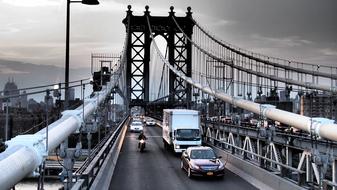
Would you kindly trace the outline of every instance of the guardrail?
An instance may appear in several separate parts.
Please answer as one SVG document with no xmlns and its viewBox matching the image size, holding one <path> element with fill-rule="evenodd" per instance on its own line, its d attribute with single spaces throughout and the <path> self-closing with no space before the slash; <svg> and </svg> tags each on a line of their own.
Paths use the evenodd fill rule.
<svg viewBox="0 0 337 190">
<path fill-rule="evenodd" d="M 103 138 L 95 147 L 93 147 L 90 154 L 82 164 L 75 172 L 75 176 L 81 176 L 82 174 L 86 169 L 98 153 L 107 142 L 111 136 L 118 128 L 118 127 L 115 130 L 111 131 L 105 136 Z M 122 123 L 126 121 L 124 120 L 128 117 L 126 116 L 125 118 L 121 120 L 118 126 Z"/>
<path fill-rule="evenodd" d="M 74 185 L 72 189 L 73 190 L 85 189 L 89 189 L 92 184 L 94 181 L 104 162 L 104 161 L 108 155 L 108 154 L 114 145 L 120 134 L 125 124 L 129 117 L 127 115 L 127 117 L 123 119 L 123 120 L 118 127 L 108 139 L 100 149 L 95 157 L 92 158 L 90 163 L 86 165 L 85 170 L 83 170 L 84 167 L 80 169 L 76 172 L 78 176 L 77 177 L 77 181 Z"/>
</svg>

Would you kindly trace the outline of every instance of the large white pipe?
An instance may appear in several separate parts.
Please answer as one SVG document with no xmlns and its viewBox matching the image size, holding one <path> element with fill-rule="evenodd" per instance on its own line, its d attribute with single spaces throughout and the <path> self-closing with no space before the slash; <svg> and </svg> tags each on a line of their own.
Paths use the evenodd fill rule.
<svg viewBox="0 0 337 190">
<path fill-rule="evenodd" d="M 21 145 L 23 146 L 17 145 L 19 146 L 14 146 L 9 148 L 4 152 L 0 154 L 0 169 L 1 167 L 0 176 L 0 189 L 8 189 L 11 187 L 23 178 L 34 171 L 34 169 L 38 167 L 40 162 L 39 157 L 35 150 L 31 148 L 26 146 Z"/>
<path fill-rule="evenodd" d="M 41 164 L 46 155 L 46 127 L 33 135 L 20 135 L 6 142 L 8 147 L 4 152 L 0 154 L 0 189 L 8 189 L 12 187 L 27 175 L 32 174 L 37 167 Z M 83 109 L 84 111 L 84 119 L 88 117 L 93 111 L 97 109 L 100 103 L 102 103 L 115 84 L 109 82 L 106 87 L 103 87 L 103 90 L 99 92 L 92 98 L 86 98 L 84 102 L 84 110 L 82 105 L 77 108 L 78 109 L 64 111 L 61 118 L 48 126 L 48 151 L 53 150 L 69 136 L 81 127 L 83 121 Z"/>
<path fill-rule="evenodd" d="M 181 72 L 176 69 L 165 61 L 166 66 L 167 66 L 176 74 L 183 79 L 188 83 L 208 94 L 229 103 L 241 108 L 252 112 L 258 114 L 263 114 L 267 118 L 277 121 L 308 132 L 313 133 L 318 136 L 327 139 L 337 141 L 337 124 L 331 124 L 321 123 L 321 120 L 312 118 L 278 109 L 273 106 L 271 106 L 260 104 L 254 102 L 233 97 L 223 92 L 224 91 L 213 90 L 207 86 L 203 86 L 199 83 L 195 82 L 194 80 L 189 77 L 187 77 Z"/>
<path fill-rule="evenodd" d="M 84 109 L 83 109 L 83 105 L 74 110 L 67 110 L 63 112 L 62 111 L 62 116 L 60 119 L 48 126 L 48 150 L 53 150 L 71 134 L 81 127 L 83 120 L 83 110 L 84 110 L 84 118 L 86 118 L 96 110 L 98 106 L 105 98 L 104 98 L 110 90 L 103 90 L 105 91 L 96 92 L 96 96 L 92 98 L 88 99 L 84 102 Z M 46 128 L 45 128 L 36 133 L 45 136 L 46 130 Z M 61 126 L 68 126 L 66 127 L 59 127 Z M 99 97 L 101 98 L 97 98 L 97 96 Z"/>
<path fill-rule="evenodd" d="M 161 59 L 167 67 L 177 75 L 188 83 L 206 93 L 222 100 L 233 105 L 260 115 L 263 114 L 267 118 L 277 121 L 308 132 L 318 136 L 324 138 L 331 140 L 337 141 L 337 124 L 332 124 L 320 123 L 320 120 L 318 120 L 308 117 L 278 109 L 273 106 L 273 107 L 260 104 L 250 101 L 236 98 L 229 95 L 221 91 L 217 91 L 213 90 L 207 86 L 202 85 L 191 78 L 186 76 L 183 72 L 179 71 L 170 64 L 164 57 L 161 53 L 157 45 L 151 30 L 150 23 L 147 16 L 148 27 L 150 31 L 151 36 L 154 43 L 154 46 Z"/>
</svg>

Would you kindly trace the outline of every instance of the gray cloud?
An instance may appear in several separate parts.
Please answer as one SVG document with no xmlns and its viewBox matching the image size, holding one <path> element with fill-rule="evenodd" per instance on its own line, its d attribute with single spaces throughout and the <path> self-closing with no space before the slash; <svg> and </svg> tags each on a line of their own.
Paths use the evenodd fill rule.
<svg viewBox="0 0 337 190">
<path fill-rule="evenodd" d="M 261 36 L 258 34 L 255 34 L 251 35 L 251 37 L 252 39 L 257 41 L 257 43 L 260 43 L 265 44 L 271 47 L 277 47 L 284 48 L 291 47 L 302 46 L 310 44 L 314 43 L 313 42 L 308 40 L 302 39 L 298 36 L 291 36 L 279 38 L 265 37 Z"/>
<path fill-rule="evenodd" d="M 71 67 L 81 67 L 90 65 L 90 53 L 95 52 L 121 52 L 125 35 L 125 28 L 121 22 L 125 15 L 127 5 L 131 4 L 135 15 L 143 14 L 145 4 L 150 6 L 151 15 L 168 15 L 170 5 L 175 5 L 176 15 L 181 16 L 185 15 L 187 5 L 192 7 L 193 15 L 204 27 L 223 40 L 249 50 L 254 50 L 264 54 L 314 63 L 336 64 L 337 60 L 337 19 L 336 0 L 281 0 L 214 0 L 210 1 L 198 0 L 161 0 L 151 1 L 141 0 L 137 1 L 131 0 L 103 0 L 99 6 L 88 6 L 77 4 L 71 4 L 71 50 Z M 43 64 L 55 65 L 63 67 L 64 63 L 65 43 L 65 1 L 55 0 L 1 0 L 0 5 L 0 23 L 1 27 L 0 32 L 0 58 Z"/>
<path fill-rule="evenodd" d="M 329 56 L 337 56 L 337 50 L 335 49 L 325 48 L 320 50 L 324 55 Z"/>
<path fill-rule="evenodd" d="M 59 5 L 61 4 L 60 0 L 33 0 L 29 1 L 25 0 L 2 0 L 3 3 L 8 4 L 13 6 L 22 7 L 37 7 L 52 6 Z"/>
</svg>

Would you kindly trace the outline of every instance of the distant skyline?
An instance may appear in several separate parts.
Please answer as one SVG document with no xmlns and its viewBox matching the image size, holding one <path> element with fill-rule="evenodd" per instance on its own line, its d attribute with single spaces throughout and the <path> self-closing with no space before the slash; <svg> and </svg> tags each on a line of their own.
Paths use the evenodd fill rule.
<svg viewBox="0 0 337 190">
<path fill-rule="evenodd" d="M 70 67 L 76 68 L 90 67 L 90 54 L 94 52 L 103 53 L 120 52 L 123 45 L 125 33 L 125 28 L 121 21 L 125 17 L 128 3 L 132 6 L 135 15 L 143 14 L 145 4 L 150 6 L 151 15 L 167 16 L 171 5 L 175 6 L 176 15 L 185 15 L 187 6 L 192 6 L 193 18 L 219 38 L 230 43 L 245 49 L 271 56 L 310 63 L 328 65 L 337 65 L 337 1 L 333 0 L 241 0 L 214 0 L 206 2 L 202 0 L 160 0 L 152 1 L 140 0 L 136 1 L 126 0 L 100 0 L 100 5 L 94 6 L 89 6 L 73 3 L 71 7 Z M 50 65 L 64 67 L 65 45 L 65 0 L 0 0 L 0 59 L 44 65 Z M 11 74 L 12 70 L 0 66 L 1 73 Z M 24 68 L 18 70 L 14 72 L 25 72 Z"/>
<path fill-rule="evenodd" d="M 4 60 L 0 60 L 0 91 L 3 91 L 5 85 L 9 79 L 15 83 L 19 89 L 30 87 L 45 85 L 56 84 L 64 82 L 64 69 L 60 67 L 49 65 L 39 65 L 35 64 Z M 70 77 L 70 81 L 88 78 L 90 75 L 90 68 L 74 68 L 69 71 L 73 74 Z M 29 98 L 34 97 L 35 100 L 40 101 L 44 100 L 45 93 L 39 93 L 41 94 L 29 96 Z M 89 95 L 91 89 L 91 85 L 87 85 L 86 92 L 86 96 Z M 76 97 L 80 97 L 80 87 L 76 87 Z M 35 89 L 32 91 L 40 91 L 44 89 Z M 52 85 L 49 89 L 53 89 Z M 30 90 L 26 92 L 31 92 Z"/>
</svg>

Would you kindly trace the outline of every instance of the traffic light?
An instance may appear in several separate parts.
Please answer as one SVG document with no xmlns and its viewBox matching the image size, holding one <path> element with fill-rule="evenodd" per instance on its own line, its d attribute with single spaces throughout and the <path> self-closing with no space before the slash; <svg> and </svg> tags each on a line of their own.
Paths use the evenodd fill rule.
<svg viewBox="0 0 337 190">
<path fill-rule="evenodd" d="M 102 81 L 103 85 L 107 85 L 105 84 L 110 81 L 111 73 L 112 72 L 110 72 L 108 67 L 102 67 Z"/>
<path fill-rule="evenodd" d="M 93 91 L 100 91 L 102 89 L 102 85 L 105 85 L 110 81 L 111 73 L 108 67 L 102 67 L 101 70 L 93 73 L 93 78 L 92 82 L 93 86 Z"/>
<path fill-rule="evenodd" d="M 101 81 L 101 72 L 99 71 L 95 72 L 93 74 L 93 80 L 91 82 L 93 86 L 93 90 L 94 92 L 102 90 Z"/>
</svg>

